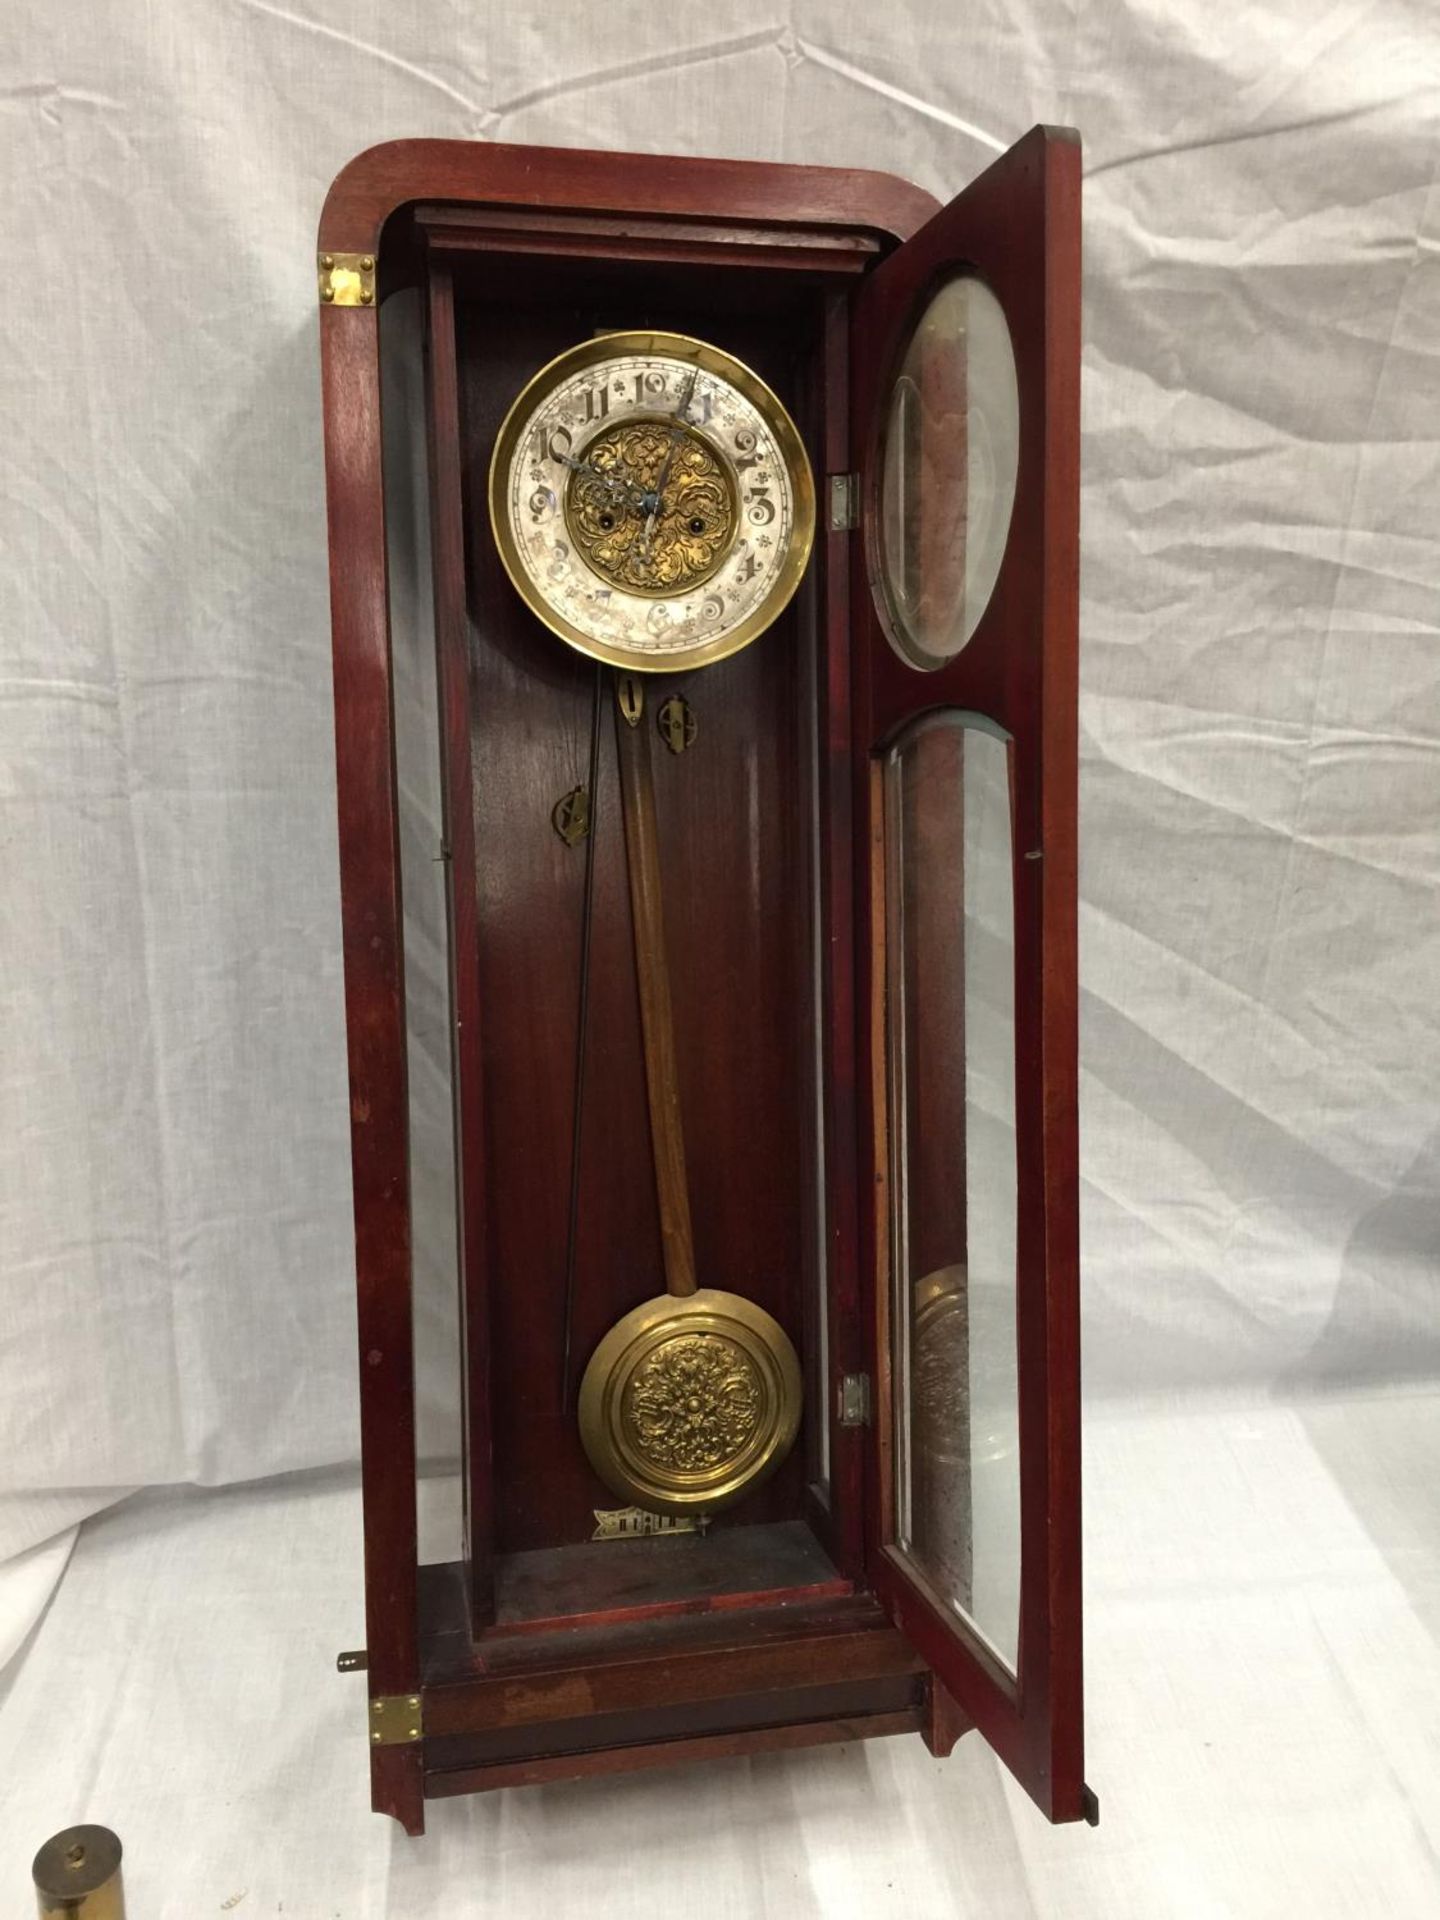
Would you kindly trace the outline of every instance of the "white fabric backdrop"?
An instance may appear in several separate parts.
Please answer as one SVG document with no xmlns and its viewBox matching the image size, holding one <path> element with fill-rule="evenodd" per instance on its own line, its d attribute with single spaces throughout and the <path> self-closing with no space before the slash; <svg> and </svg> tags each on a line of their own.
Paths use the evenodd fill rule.
<svg viewBox="0 0 1440 1920">
<path fill-rule="evenodd" d="M 381 5 L 11 0 L 0 21 L 7 192 L 0 204 L 5 281 L 0 968 L 0 1557 L 34 1547 L 131 1487 L 255 1477 L 354 1457 L 353 1307 L 313 239 L 326 185 L 357 148 L 416 133 L 882 166 L 948 196 L 1037 119 L 1077 123 L 1087 151 L 1083 703 L 1083 1092 L 1088 1386 L 1094 1395 L 1291 1392 L 1440 1373 L 1435 1297 L 1440 1065 L 1440 669 L 1435 630 L 1440 419 L 1440 38 L 1430 0 L 1114 3 L 785 0 L 775 14 L 747 7 Z M 446 1446 L 446 1327 L 436 1308 L 423 1384 L 435 1451 Z M 431 1140 L 443 1090 L 422 1047 L 416 1078 Z M 443 1281 L 445 1235 L 427 1232 L 425 1284 Z"/>
</svg>

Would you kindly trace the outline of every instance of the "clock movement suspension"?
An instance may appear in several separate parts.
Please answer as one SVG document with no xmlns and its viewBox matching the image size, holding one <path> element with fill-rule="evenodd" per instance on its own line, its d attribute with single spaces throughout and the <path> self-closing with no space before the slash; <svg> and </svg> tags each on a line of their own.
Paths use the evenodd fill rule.
<svg viewBox="0 0 1440 1920">
<path fill-rule="evenodd" d="M 643 1054 L 666 1293 L 629 1311 L 601 1341 L 586 1368 L 579 1397 L 580 1436 L 594 1468 L 612 1489 L 638 1504 L 661 1513 L 701 1515 L 730 1505 L 779 1464 L 794 1441 L 801 1414 L 802 1376 L 793 1345 L 776 1320 L 758 1304 L 733 1293 L 699 1285 L 690 1206 L 663 908 L 652 760 L 642 677 L 621 672 L 616 677 L 615 720 Z"/>
</svg>

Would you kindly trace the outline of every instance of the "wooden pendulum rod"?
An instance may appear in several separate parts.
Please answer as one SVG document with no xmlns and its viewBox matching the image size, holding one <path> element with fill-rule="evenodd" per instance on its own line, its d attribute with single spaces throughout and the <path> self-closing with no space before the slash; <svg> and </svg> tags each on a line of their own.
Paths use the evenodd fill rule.
<svg viewBox="0 0 1440 1920">
<path fill-rule="evenodd" d="M 583 1125 L 596 858 L 595 852 L 600 739 L 605 669 L 597 661 L 594 675 L 586 798 L 588 827 L 586 839 L 572 1120 L 572 1132 L 564 1307 L 561 1394 L 562 1413 L 570 1411 L 572 1344 L 577 1271 Z"/>
<path fill-rule="evenodd" d="M 616 675 L 617 756 L 628 867 L 643 1048 L 666 1287 L 672 1298 L 695 1295 L 697 1284 L 674 1037 L 674 1024 L 665 941 L 653 774 L 648 730 L 644 724 L 644 684 L 637 674 Z"/>
<path fill-rule="evenodd" d="M 670 982 L 666 950 L 650 731 L 644 723 L 644 687 L 638 675 L 619 674 L 615 687 L 617 759 L 629 882 L 636 979 L 666 1293 L 633 1306 L 602 1338 L 585 1369 L 578 1400 L 579 1435 L 596 1474 L 613 1490 L 652 1512 L 700 1516 L 731 1505 L 784 1458 L 798 1431 L 804 1391 L 798 1358 L 781 1325 L 759 1304 L 711 1284 L 698 1288 L 686 1167 Z M 657 1379 L 684 1397 L 685 1417 L 712 1437 L 700 1462 L 676 1453 L 668 1427 L 651 1434 L 641 1410 Z"/>
</svg>

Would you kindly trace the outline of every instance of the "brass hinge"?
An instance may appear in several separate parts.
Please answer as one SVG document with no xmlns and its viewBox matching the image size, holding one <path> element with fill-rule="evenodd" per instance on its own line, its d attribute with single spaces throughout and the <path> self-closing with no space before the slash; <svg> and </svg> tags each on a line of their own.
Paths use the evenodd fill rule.
<svg viewBox="0 0 1440 1920">
<path fill-rule="evenodd" d="M 837 1415 L 839 1425 L 844 1428 L 853 1428 L 870 1425 L 871 1415 L 871 1381 L 868 1373 L 842 1375 L 837 1396 Z"/>
<path fill-rule="evenodd" d="M 376 295 L 375 278 L 376 261 L 372 255 L 346 252 L 326 253 L 318 255 L 319 297 L 322 304 L 339 307 L 365 307 L 374 305 Z"/>
<path fill-rule="evenodd" d="M 859 525 L 859 477 L 856 472 L 829 475 L 829 526 L 831 531 L 852 531 Z"/>
<path fill-rule="evenodd" d="M 386 1746 L 418 1742 L 423 1736 L 423 1707 L 421 1694 L 402 1696 L 373 1697 L 369 1703 L 370 1738 L 373 1745 Z"/>
</svg>

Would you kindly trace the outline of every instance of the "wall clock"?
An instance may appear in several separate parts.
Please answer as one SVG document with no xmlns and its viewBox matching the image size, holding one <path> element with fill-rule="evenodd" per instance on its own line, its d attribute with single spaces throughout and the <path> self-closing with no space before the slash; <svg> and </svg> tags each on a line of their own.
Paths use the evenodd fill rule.
<svg viewBox="0 0 1440 1920">
<path fill-rule="evenodd" d="M 883 174 L 432 141 L 400 141 L 362 153 L 334 182 L 321 222 L 319 261 L 359 1320 L 367 1646 L 341 1663 L 366 1670 L 373 1803 L 419 1833 L 428 1797 L 826 1741 L 918 1732 L 938 1755 L 973 1728 L 1054 1821 L 1096 1816 L 1081 1761 L 1075 889 L 1080 163 L 1074 134 L 1037 128 L 946 206 Z M 451 1560 L 422 1565 L 418 1544 L 405 983 L 380 336 L 406 302 L 419 313 L 444 827 L 463 1344 L 465 1533 Z"/>
</svg>

